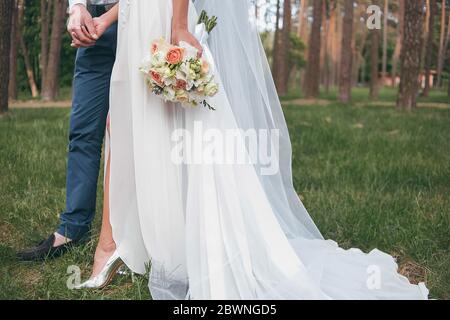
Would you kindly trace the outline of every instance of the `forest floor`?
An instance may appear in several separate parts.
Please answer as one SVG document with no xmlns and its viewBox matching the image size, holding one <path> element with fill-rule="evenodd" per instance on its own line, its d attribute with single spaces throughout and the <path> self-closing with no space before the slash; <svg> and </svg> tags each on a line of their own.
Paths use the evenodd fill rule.
<svg viewBox="0 0 450 320">
<path fill-rule="evenodd" d="M 333 96 L 322 96 L 321 100 L 332 101 L 325 105 L 295 103 L 302 97 L 293 95 L 282 100 L 291 135 L 293 150 L 293 172 L 296 189 L 325 238 L 334 239 L 346 248 L 357 247 L 367 252 L 376 247 L 397 257 L 400 271 L 413 282 L 425 281 L 430 289 L 432 298 L 450 299 L 450 237 L 450 110 L 446 108 L 420 108 L 412 112 L 397 112 L 391 108 L 367 104 L 356 95 L 354 104 L 346 106 L 333 102 Z M 36 263 L 22 263 L 16 260 L 15 252 L 22 247 L 32 245 L 54 229 L 65 202 L 65 176 L 68 124 L 70 110 L 65 108 L 12 108 L 11 112 L 0 120 L 0 299 L 148 299 L 147 279 L 141 276 L 121 275 L 107 290 L 94 292 L 69 290 L 66 285 L 71 266 L 80 267 L 83 279 L 88 276 L 99 228 L 100 214 L 96 216 L 93 240 L 83 247 L 76 248 L 61 259 Z M 424 102 L 443 104 L 449 103 L 437 94 Z M 395 101 L 383 95 L 381 101 Z M 98 201 L 98 212 L 101 212 L 101 201 Z M 99 184 L 98 197 L 103 193 Z"/>
</svg>

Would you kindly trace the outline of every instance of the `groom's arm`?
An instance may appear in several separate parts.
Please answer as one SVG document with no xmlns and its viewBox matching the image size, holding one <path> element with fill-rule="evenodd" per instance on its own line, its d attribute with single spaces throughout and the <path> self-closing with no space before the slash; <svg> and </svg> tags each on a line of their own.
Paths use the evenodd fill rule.
<svg viewBox="0 0 450 320">
<path fill-rule="evenodd" d="M 69 0 L 70 10 L 70 15 L 67 27 L 67 29 L 72 38 L 72 47 L 88 47 L 94 45 L 96 40 L 98 39 L 92 16 L 88 11 L 86 7 L 86 0 Z"/>
</svg>

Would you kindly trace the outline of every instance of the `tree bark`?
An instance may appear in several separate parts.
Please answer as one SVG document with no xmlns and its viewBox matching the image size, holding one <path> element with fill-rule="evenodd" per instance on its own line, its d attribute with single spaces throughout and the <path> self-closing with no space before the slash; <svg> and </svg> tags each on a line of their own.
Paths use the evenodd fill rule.
<svg viewBox="0 0 450 320">
<path fill-rule="evenodd" d="M 49 37 L 50 23 L 49 19 L 51 12 L 51 1 L 49 4 L 49 0 L 41 0 L 40 5 L 41 30 L 40 34 L 41 46 L 40 64 L 41 76 L 41 88 L 43 88 L 46 81 L 47 75 L 48 58 L 49 42 Z"/>
<path fill-rule="evenodd" d="M 423 39 L 422 35 L 423 29 L 423 14 L 424 0 L 416 0 L 412 1 L 408 0 L 405 3 L 405 17 L 404 21 L 405 25 L 401 57 L 401 78 L 397 102 L 397 109 L 404 109 L 411 110 L 417 107 L 417 99 L 419 87 L 419 79 L 421 60 L 421 52 L 417 49 L 422 47 L 422 43 Z"/>
<path fill-rule="evenodd" d="M 333 43 L 334 49 L 335 60 L 334 69 L 334 84 L 337 86 L 339 83 L 340 72 L 341 50 L 342 43 L 343 25 L 343 19 L 341 19 L 341 2 L 337 0 L 336 7 L 336 31 Z"/>
<path fill-rule="evenodd" d="M 381 37 L 380 30 L 374 29 L 376 30 L 371 30 L 371 49 L 370 54 L 371 66 L 370 95 L 370 99 L 374 101 L 379 99 L 379 50 Z"/>
<path fill-rule="evenodd" d="M 25 5 L 24 0 L 19 0 L 18 7 L 18 34 L 21 51 L 24 61 L 25 67 L 30 88 L 31 92 L 33 98 L 37 98 L 39 95 L 39 91 L 36 83 L 33 68 L 30 59 L 27 47 L 23 35 L 23 25 Z"/>
<path fill-rule="evenodd" d="M 421 68 L 424 68 L 424 64 L 425 60 L 427 43 L 429 31 L 430 8 L 430 1 L 432 0 L 425 0 L 426 6 L 426 11 L 424 19 L 424 27 L 422 43 L 421 52 Z"/>
<path fill-rule="evenodd" d="M 279 77 L 280 61 L 279 61 L 280 39 L 280 26 L 281 8 L 281 4 L 280 0 L 277 0 L 276 9 L 276 18 L 275 25 L 274 40 L 272 54 L 272 72 L 275 84 L 278 90 L 277 84 L 280 82 Z"/>
<path fill-rule="evenodd" d="M 29 53 L 25 42 L 22 33 L 20 36 L 20 44 L 23 58 L 24 58 L 25 67 L 29 84 L 31 92 L 33 98 L 37 98 L 39 96 L 39 92 L 35 79 L 34 73 L 31 62 L 29 57 Z"/>
<path fill-rule="evenodd" d="M 291 17 L 292 13 L 291 8 L 291 0 L 284 0 L 283 17 L 283 27 L 281 32 L 280 43 L 279 47 L 277 51 L 278 55 L 278 74 L 276 83 L 277 89 L 279 94 L 282 95 L 286 94 L 288 90 L 289 70 L 289 62 L 290 42 L 291 22 L 292 24 Z"/>
<path fill-rule="evenodd" d="M 11 35 L 11 25 L 13 12 L 13 8 L 14 2 L 10 0 L 0 0 L 0 114 L 5 114 L 8 110 L 8 101 L 9 79 L 9 73 L 10 63 L 9 59 L 10 55 Z"/>
<path fill-rule="evenodd" d="M 301 2 L 301 7 L 299 13 L 299 21 L 298 34 L 301 40 L 305 43 L 307 43 L 308 39 L 308 11 L 307 13 L 308 7 L 308 0 L 300 0 Z"/>
<path fill-rule="evenodd" d="M 444 65 L 445 60 L 447 56 L 447 53 L 448 47 L 450 43 L 450 14 L 449 14 L 447 30 L 447 34 L 446 39 L 444 45 L 443 63 L 442 64 Z M 450 77 L 448 77 L 448 95 L 450 98 Z"/>
<path fill-rule="evenodd" d="M 448 89 L 447 93 L 449 98 L 450 98 L 450 78 L 448 82 L 448 86 L 447 91 Z"/>
<path fill-rule="evenodd" d="M 335 76 L 336 70 L 335 72 L 336 59 L 334 43 L 336 35 L 336 15 L 337 17 L 336 8 L 336 0 L 330 0 L 330 15 L 328 24 L 327 35 L 327 64 L 328 62 L 326 73 L 326 82 L 325 84 L 327 93 L 330 87 L 335 85 L 334 78 L 335 80 Z"/>
<path fill-rule="evenodd" d="M 358 10 L 354 12 L 353 33 L 353 55 L 352 88 L 358 84 L 361 67 L 364 62 L 364 58 L 363 53 L 365 46 L 367 38 L 368 32 L 368 28 L 360 28 L 361 22 L 367 14 L 364 6 L 357 6 L 354 8 Z M 359 33 L 358 30 L 362 30 Z"/>
<path fill-rule="evenodd" d="M 382 68 L 382 79 L 386 78 L 387 74 L 387 64 L 388 56 L 387 58 L 388 42 L 388 24 L 389 4 L 389 0 L 384 0 L 384 11 L 383 15 L 384 19 L 383 28 L 383 47 Z"/>
<path fill-rule="evenodd" d="M 437 67 L 438 65 L 437 74 L 437 85 L 438 87 L 442 87 L 442 73 L 445 60 L 445 56 L 447 48 L 445 45 L 446 41 L 445 27 L 446 25 L 446 0 L 442 0 L 441 7 L 440 37 L 439 46 L 438 60 Z M 449 27 L 450 25 L 450 16 L 449 18 Z"/>
<path fill-rule="evenodd" d="M 344 12 L 343 33 L 342 37 L 341 58 L 340 76 L 339 91 L 339 98 L 341 102 L 346 103 L 350 102 L 351 98 L 352 81 L 353 51 L 353 33 L 354 5 L 354 0 L 345 0 L 344 5 Z"/>
<path fill-rule="evenodd" d="M 323 4 L 322 15 L 322 29 L 321 27 L 322 32 L 321 37 L 322 35 L 321 46 L 321 58 L 320 56 L 321 62 L 320 61 L 321 67 L 321 77 L 320 81 L 321 85 L 326 86 L 327 79 L 328 73 L 327 64 L 328 66 L 328 55 L 327 46 L 329 26 L 328 25 L 328 20 L 327 5 L 325 0 Z"/>
<path fill-rule="evenodd" d="M 60 64 L 62 42 L 62 38 L 67 8 L 67 1 L 53 0 L 53 10 L 52 27 L 46 72 L 46 77 L 42 89 L 42 99 L 45 101 L 51 101 L 55 100 L 58 94 L 59 87 L 58 83 Z"/>
<path fill-rule="evenodd" d="M 11 27 L 11 40 L 10 55 L 9 84 L 9 91 L 8 95 L 10 100 L 16 100 L 18 95 L 17 82 L 17 70 L 18 48 L 19 39 L 18 34 L 18 11 L 17 0 L 13 0 L 13 9 Z"/>
<path fill-rule="evenodd" d="M 313 15 L 313 21 L 312 28 L 309 41 L 309 47 L 307 67 L 305 76 L 304 85 L 304 93 L 306 97 L 316 97 L 319 95 L 320 79 L 320 62 L 321 40 L 322 12 L 323 0 L 314 0 Z"/>
<path fill-rule="evenodd" d="M 423 96 L 428 97 L 431 87 L 430 79 L 431 77 L 431 70 L 433 58 L 434 34 L 435 19 L 437 8 L 437 4 L 436 0 L 430 0 L 430 15 L 428 20 L 429 22 L 427 40 L 426 46 L 425 61 L 425 66 L 424 64 L 425 72 L 425 87 L 423 91 Z"/>
<path fill-rule="evenodd" d="M 395 87 L 396 85 L 398 62 L 400 57 L 404 31 L 404 23 L 405 5 L 405 1 L 407 0 L 399 0 L 399 4 L 398 23 L 396 43 L 395 49 L 393 57 L 393 61 L 391 77 L 392 77 L 392 86 Z"/>
</svg>

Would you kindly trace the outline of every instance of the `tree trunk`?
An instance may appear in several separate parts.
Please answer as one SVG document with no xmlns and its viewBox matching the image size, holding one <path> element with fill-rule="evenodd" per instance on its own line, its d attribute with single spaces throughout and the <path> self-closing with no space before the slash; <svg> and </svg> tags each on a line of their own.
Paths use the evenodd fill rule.
<svg viewBox="0 0 450 320">
<path fill-rule="evenodd" d="M 300 0 L 300 7 L 299 16 L 298 35 L 304 44 L 308 44 L 308 9 L 309 1 L 307 0 Z M 304 82 L 305 70 L 301 69 L 300 72 L 299 83 L 300 87 L 302 87 Z M 304 55 L 307 56 L 308 54 L 308 47 L 305 45 Z"/>
<path fill-rule="evenodd" d="M 354 13 L 353 0 L 345 0 L 344 5 L 344 11 L 345 13 L 343 25 L 343 31 L 341 53 L 340 81 L 339 86 L 339 97 L 340 101 L 344 103 L 348 103 L 351 99 L 352 80 L 353 52 L 353 23 Z"/>
<path fill-rule="evenodd" d="M 41 76 L 41 88 L 43 88 L 46 81 L 47 76 L 46 74 L 48 62 L 49 38 L 49 29 L 50 31 L 49 19 L 51 12 L 51 2 L 48 0 L 41 0 L 40 5 L 41 30 L 40 34 L 41 46 L 40 64 Z"/>
<path fill-rule="evenodd" d="M 379 50 L 381 37 L 380 30 L 375 29 L 370 31 L 371 33 L 371 45 L 370 58 L 371 62 L 370 89 L 370 100 L 374 101 L 379 99 Z"/>
<path fill-rule="evenodd" d="M 353 60 L 352 83 L 352 87 L 358 85 L 359 79 L 360 74 L 362 70 L 361 67 L 364 63 L 364 58 L 363 53 L 365 46 L 368 33 L 368 28 L 364 28 L 358 33 L 359 28 L 361 24 L 361 21 L 367 14 L 364 6 L 357 6 L 356 8 L 353 26 L 354 33 L 353 38 Z"/>
<path fill-rule="evenodd" d="M 8 95 L 10 100 L 16 100 L 18 95 L 17 82 L 17 70 L 18 48 L 19 39 L 18 34 L 18 11 L 17 0 L 13 0 L 13 10 L 11 26 L 11 42 L 10 55 L 9 84 L 9 91 Z"/>
<path fill-rule="evenodd" d="M 448 81 L 448 88 L 447 91 L 448 89 L 447 93 L 449 98 L 450 98 L 450 78 Z"/>
<path fill-rule="evenodd" d="M 316 97 L 319 95 L 320 77 L 320 62 L 321 40 L 322 12 L 323 0 L 314 0 L 313 15 L 313 21 L 312 28 L 310 36 L 309 45 L 308 59 L 306 72 L 305 76 L 304 87 L 304 93 L 306 97 Z"/>
<path fill-rule="evenodd" d="M 37 98 L 39 96 L 39 92 L 35 79 L 33 68 L 29 57 L 29 53 L 25 42 L 22 34 L 20 34 L 20 43 L 23 59 L 24 59 L 25 67 L 30 88 L 31 92 L 33 98 Z"/>
<path fill-rule="evenodd" d="M 8 110 L 9 71 L 10 63 L 9 58 L 10 56 L 11 34 L 11 25 L 13 12 L 13 8 L 14 2 L 10 0 L 0 0 L 0 114 L 5 114 Z"/>
<path fill-rule="evenodd" d="M 424 20 L 424 27 L 422 43 L 421 52 L 421 68 L 424 68 L 424 64 L 425 60 L 427 43 L 429 31 L 430 8 L 430 1 L 432 0 L 425 0 L 426 6 L 426 12 Z"/>
<path fill-rule="evenodd" d="M 444 65 L 446 57 L 447 57 L 447 53 L 448 47 L 450 43 L 450 14 L 449 14 L 447 30 L 447 34 L 446 39 L 444 45 L 444 51 L 442 59 L 443 59 L 443 63 L 442 64 Z M 448 94 L 450 98 L 450 75 L 448 78 Z"/>
<path fill-rule="evenodd" d="M 334 69 L 334 79 L 333 81 L 336 86 L 339 84 L 340 71 L 341 51 L 342 42 L 343 26 L 343 19 L 341 19 L 341 2 L 337 0 L 336 7 L 336 31 L 333 43 L 334 49 L 334 54 L 336 58 L 335 60 Z"/>
<path fill-rule="evenodd" d="M 385 79 L 387 76 L 387 64 L 388 56 L 387 58 L 388 42 L 388 24 L 389 4 L 389 0 L 384 0 L 384 11 L 383 18 L 384 16 L 383 31 L 383 47 L 382 68 L 382 79 Z"/>
<path fill-rule="evenodd" d="M 425 87 L 423 91 L 423 96 L 428 97 L 430 92 L 431 84 L 430 77 L 431 79 L 431 70 L 433 58 L 434 34 L 435 19 L 437 6 L 436 0 L 430 0 L 430 15 L 428 20 L 429 22 L 427 40 L 425 58 L 425 66 L 424 64 L 425 72 Z"/>
<path fill-rule="evenodd" d="M 407 0 L 405 3 L 404 33 L 401 57 L 401 79 L 397 102 L 397 109 L 404 109 L 411 110 L 417 106 L 417 98 L 419 86 L 419 79 L 421 59 L 421 52 L 417 49 L 422 47 L 422 43 L 423 39 L 422 35 L 423 29 L 423 14 L 424 0 L 417 0 L 413 1 Z"/>
<path fill-rule="evenodd" d="M 442 0 L 441 9 L 441 21 L 439 48 L 438 59 L 437 80 L 437 85 L 438 87 L 442 87 L 442 73 L 445 60 L 445 56 L 447 48 L 445 45 L 446 41 L 445 27 L 446 25 L 446 0 Z M 450 19 L 449 21 L 449 27 L 450 25 Z"/>
<path fill-rule="evenodd" d="M 276 9 L 276 18 L 275 25 L 274 40 L 272 54 L 272 72 L 275 84 L 278 90 L 278 86 L 280 81 L 279 77 L 280 67 L 279 55 L 280 45 L 280 26 L 279 28 L 281 13 L 281 5 L 280 0 L 277 0 Z"/>
<path fill-rule="evenodd" d="M 328 63 L 328 55 L 327 48 L 328 32 L 329 28 L 328 23 L 327 5 L 325 1 L 324 1 L 323 5 L 322 14 L 322 26 L 321 31 L 322 29 L 321 52 L 321 58 L 320 56 L 321 62 L 320 61 L 321 67 L 321 77 L 320 81 L 321 85 L 327 86 L 326 85 L 328 73 L 327 67 Z"/>
<path fill-rule="evenodd" d="M 23 35 L 23 25 L 25 5 L 24 0 L 19 0 L 18 7 L 18 34 L 21 51 L 24 61 L 25 67 L 30 88 L 31 92 L 33 98 L 37 98 L 39 95 L 39 91 L 35 79 L 33 68 L 30 59 L 27 47 Z"/>
<path fill-rule="evenodd" d="M 405 1 L 407 0 L 399 0 L 398 26 L 397 30 L 397 34 L 396 43 L 393 59 L 392 71 L 391 75 L 392 79 L 392 86 L 395 87 L 396 85 L 398 62 L 400 57 L 403 38 L 404 28 Z"/>
<path fill-rule="evenodd" d="M 279 94 L 282 95 L 286 94 L 288 90 L 289 70 L 289 57 L 290 45 L 291 19 L 292 12 L 291 9 L 291 0 L 284 0 L 283 19 L 283 27 L 281 32 L 280 45 L 277 51 L 279 56 L 278 61 L 278 65 L 279 71 L 278 78 L 276 84 Z"/>
<path fill-rule="evenodd" d="M 328 24 L 327 35 L 327 71 L 325 87 L 326 85 L 326 91 L 328 92 L 330 87 L 334 85 L 335 73 L 336 56 L 335 53 L 334 42 L 336 35 L 336 15 L 337 17 L 336 8 L 336 0 L 330 0 L 330 15 Z"/>
<path fill-rule="evenodd" d="M 58 82 L 60 66 L 62 39 L 66 14 L 67 8 L 67 1 L 53 0 L 53 10 L 52 27 L 46 72 L 46 77 L 42 89 L 42 99 L 45 101 L 51 101 L 55 100 L 58 94 L 58 88 L 59 90 Z"/>
<path fill-rule="evenodd" d="M 307 43 L 308 39 L 308 11 L 307 13 L 308 7 L 308 0 L 300 0 L 301 2 L 301 6 L 299 14 L 299 23 L 298 34 L 301 40 L 305 43 Z"/>
</svg>

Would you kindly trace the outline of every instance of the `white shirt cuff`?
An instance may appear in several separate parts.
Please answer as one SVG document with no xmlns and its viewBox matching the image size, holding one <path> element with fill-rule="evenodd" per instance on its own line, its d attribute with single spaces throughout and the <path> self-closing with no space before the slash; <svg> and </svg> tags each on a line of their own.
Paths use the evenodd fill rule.
<svg viewBox="0 0 450 320">
<path fill-rule="evenodd" d="M 86 6 L 87 1 L 85 0 L 69 0 L 69 9 L 72 9 L 73 6 L 78 4 L 82 4 L 82 5 Z"/>
</svg>

